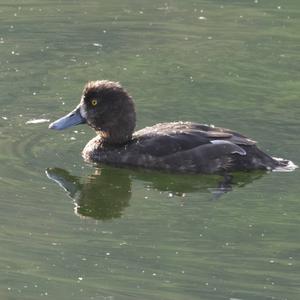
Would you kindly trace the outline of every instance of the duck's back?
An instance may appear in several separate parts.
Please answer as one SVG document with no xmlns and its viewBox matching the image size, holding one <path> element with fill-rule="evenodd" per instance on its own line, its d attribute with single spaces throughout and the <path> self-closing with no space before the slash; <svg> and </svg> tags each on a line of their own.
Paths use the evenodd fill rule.
<svg viewBox="0 0 300 300">
<path fill-rule="evenodd" d="M 278 164 L 278 162 L 257 148 L 254 141 L 245 136 L 231 130 L 207 125 L 189 122 L 175 122 L 171 123 L 161 123 L 135 132 L 131 141 L 125 145 L 105 145 L 98 136 L 89 142 L 83 151 L 84 158 L 90 161 L 102 162 L 117 165 L 129 165 L 153 169 L 161 169 L 180 172 L 212 173 L 226 171 L 260 169 L 274 169 Z"/>
</svg>

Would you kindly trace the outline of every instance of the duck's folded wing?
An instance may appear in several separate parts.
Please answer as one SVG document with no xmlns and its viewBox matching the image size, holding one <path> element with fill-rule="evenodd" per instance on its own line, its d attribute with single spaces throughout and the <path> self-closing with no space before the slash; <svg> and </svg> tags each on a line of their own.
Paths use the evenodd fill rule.
<svg viewBox="0 0 300 300">
<path fill-rule="evenodd" d="M 254 145 L 256 141 L 253 141 L 241 135 L 238 135 L 232 132 L 211 131 L 207 131 L 191 129 L 187 131 L 179 131 L 173 132 L 166 134 L 153 134 L 139 137 L 135 140 L 135 144 L 134 148 L 141 154 L 146 154 L 151 155 L 156 157 L 160 157 L 173 154 L 174 153 L 190 150 L 200 146 L 212 144 L 214 140 L 215 141 L 227 141 L 234 145 Z"/>
<path fill-rule="evenodd" d="M 204 135 L 198 133 L 196 134 L 188 132 L 177 132 L 171 134 L 151 135 L 143 136 L 135 140 L 133 147 L 139 154 L 143 154 L 150 155 L 156 157 L 161 157 L 188 150 L 192 149 L 196 147 L 210 143 L 210 138 Z"/>
<path fill-rule="evenodd" d="M 211 143 L 204 144 L 187 150 L 173 153 L 168 155 L 157 157 L 150 156 L 146 154 L 141 157 L 141 162 L 144 163 L 146 162 L 148 166 L 152 168 L 163 169 L 172 171 L 187 172 L 197 172 L 200 170 L 205 173 L 212 173 L 231 168 L 231 164 L 233 160 L 231 155 L 234 154 L 242 156 L 246 156 L 246 151 L 242 147 L 225 140 L 212 140 Z"/>
<path fill-rule="evenodd" d="M 250 139 L 236 132 L 234 132 L 229 130 L 227 131 L 221 131 L 223 132 L 217 131 L 209 131 L 205 132 L 205 133 L 209 139 L 218 139 L 227 140 L 231 142 L 232 143 L 239 145 L 252 145 L 256 144 L 256 141 Z"/>
<path fill-rule="evenodd" d="M 217 127 L 213 125 L 201 124 L 193 122 L 178 122 L 176 123 L 170 123 L 164 124 L 169 130 L 168 125 L 174 127 L 178 130 L 182 130 L 185 132 L 193 133 L 205 136 L 210 139 L 218 138 L 223 139 L 229 140 L 233 143 L 243 145 L 253 145 L 257 143 L 251 139 L 240 133 L 226 128 L 218 127 Z"/>
</svg>

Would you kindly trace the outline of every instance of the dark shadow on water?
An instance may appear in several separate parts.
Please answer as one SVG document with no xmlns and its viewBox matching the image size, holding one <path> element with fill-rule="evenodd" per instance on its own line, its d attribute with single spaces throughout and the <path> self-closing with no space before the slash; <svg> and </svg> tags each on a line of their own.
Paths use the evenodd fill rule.
<svg viewBox="0 0 300 300">
<path fill-rule="evenodd" d="M 81 178 L 76 176 L 71 175 L 68 171 L 60 168 L 48 168 L 46 171 L 46 175 L 64 189 L 68 195 L 73 199 L 75 206 L 75 213 L 83 217 L 90 217 L 95 219 L 108 220 L 121 217 L 123 210 L 129 205 L 129 201 L 131 197 L 131 180 L 127 173 L 122 172 L 113 172 L 114 170 L 109 168 L 97 169 L 95 173 L 85 178 Z"/>
<path fill-rule="evenodd" d="M 120 169 L 111 167 L 95 168 L 95 173 L 85 177 L 72 176 L 68 171 L 60 168 L 49 168 L 45 171 L 48 178 L 56 182 L 59 186 L 65 190 L 69 197 L 73 199 L 75 207 L 75 213 L 82 217 L 88 217 L 99 220 L 108 220 L 121 217 L 125 208 L 129 206 L 129 202 L 132 194 L 132 181 L 140 181 L 146 188 L 170 193 L 175 196 L 181 197 L 191 193 L 206 193 L 209 200 L 217 200 L 223 197 L 222 195 L 231 191 L 236 187 L 240 188 L 263 176 L 266 172 L 250 172 L 221 175 L 178 175 L 149 171 Z"/>
</svg>

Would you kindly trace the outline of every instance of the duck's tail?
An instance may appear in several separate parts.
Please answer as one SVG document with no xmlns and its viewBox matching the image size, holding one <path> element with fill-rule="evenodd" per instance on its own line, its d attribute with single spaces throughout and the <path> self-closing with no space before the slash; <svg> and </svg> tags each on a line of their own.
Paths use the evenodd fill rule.
<svg viewBox="0 0 300 300">
<path fill-rule="evenodd" d="M 272 157 L 277 163 L 277 166 L 272 170 L 275 172 L 291 172 L 298 168 L 298 166 L 292 162 L 293 161 L 287 160 L 282 158 Z"/>
</svg>

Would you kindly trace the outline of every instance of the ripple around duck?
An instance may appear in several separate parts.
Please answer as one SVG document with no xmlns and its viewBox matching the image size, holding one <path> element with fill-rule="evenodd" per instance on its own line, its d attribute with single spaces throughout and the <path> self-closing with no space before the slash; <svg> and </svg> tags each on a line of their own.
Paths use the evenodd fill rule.
<svg viewBox="0 0 300 300">
<path fill-rule="evenodd" d="M 46 124 L 30 125 L 25 125 L 25 121 L 20 123 L 20 120 L 10 120 L 5 127 L 2 128 L 1 133 L 1 144 L 0 142 L 2 163 L 1 173 L 4 178 L 13 178 L 24 179 L 24 176 L 31 176 L 35 177 L 40 175 L 39 164 L 43 163 L 46 158 L 44 154 L 47 153 L 49 138 L 45 133 L 45 130 L 40 128 Z"/>
<path fill-rule="evenodd" d="M 280 162 L 284 162 L 287 164 L 283 166 L 280 166 L 274 169 L 273 171 L 276 172 L 291 172 L 297 169 L 298 167 L 299 166 L 295 164 L 291 161 L 290 160 L 286 161 L 286 160 L 281 158 L 273 157 L 275 159 Z"/>
<path fill-rule="evenodd" d="M 48 130 L 48 123 L 26 124 L 26 121 L 30 118 L 20 117 L 11 118 L 0 124 L 0 133 L 1 139 L 0 146 L 1 150 L 0 157 L 2 165 L 0 175 L 2 181 L 10 184 L 17 180 L 18 184 L 26 178 L 30 180 L 39 180 L 44 177 L 44 171 L 46 167 L 53 166 L 62 167 L 66 165 L 75 167 L 75 161 L 77 166 L 84 162 L 80 157 L 81 149 L 85 142 L 85 132 L 80 129 L 79 131 L 68 131 L 58 134 Z M 83 141 L 79 142 L 80 137 L 84 137 Z M 87 141 L 90 138 L 86 137 Z"/>
</svg>

